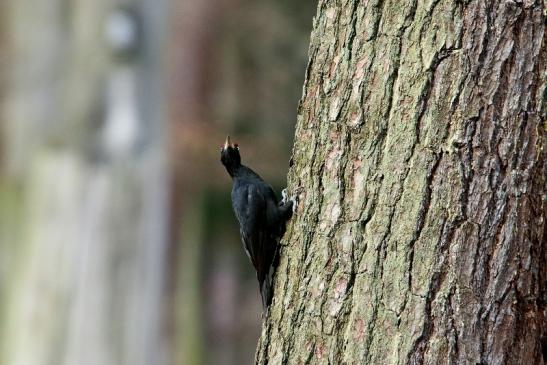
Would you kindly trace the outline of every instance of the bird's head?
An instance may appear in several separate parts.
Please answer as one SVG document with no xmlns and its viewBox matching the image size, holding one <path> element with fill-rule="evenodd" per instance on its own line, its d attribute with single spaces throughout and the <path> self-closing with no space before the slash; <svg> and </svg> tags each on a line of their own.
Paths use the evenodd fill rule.
<svg viewBox="0 0 547 365">
<path fill-rule="evenodd" d="M 234 169 L 241 164 L 241 159 L 239 151 L 239 148 L 237 144 L 232 144 L 230 140 L 230 136 L 227 136 L 224 146 L 221 147 L 221 161 L 231 175 L 232 175 Z"/>
</svg>

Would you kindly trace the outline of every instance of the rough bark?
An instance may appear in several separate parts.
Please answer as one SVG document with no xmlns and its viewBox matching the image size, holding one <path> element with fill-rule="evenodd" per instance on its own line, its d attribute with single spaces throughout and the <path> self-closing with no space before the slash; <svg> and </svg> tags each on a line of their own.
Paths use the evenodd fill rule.
<svg viewBox="0 0 547 365">
<path fill-rule="evenodd" d="M 299 112 L 288 188 L 299 193 L 301 202 L 286 234 L 276 278 L 274 302 L 263 329 L 256 356 L 256 363 L 287 364 L 544 364 L 547 360 L 547 274 L 545 177 L 547 173 L 545 153 L 545 64 L 544 3 L 539 1 L 443 1 L 349 0 L 345 1 L 320 1 L 311 38 L 309 63 Z"/>
</svg>

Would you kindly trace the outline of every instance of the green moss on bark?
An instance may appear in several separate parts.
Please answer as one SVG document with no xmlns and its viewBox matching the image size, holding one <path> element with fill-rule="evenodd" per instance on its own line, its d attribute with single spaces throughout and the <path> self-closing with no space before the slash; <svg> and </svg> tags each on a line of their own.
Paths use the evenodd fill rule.
<svg viewBox="0 0 547 365">
<path fill-rule="evenodd" d="M 545 174 L 544 129 L 540 128 L 544 100 L 540 97 L 546 76 L 538 71 L 546 66 L 541 3 L 431 1 L 427 2 L 373 1 L 367 2 L 349 1 L 320 1 L 311 37 L 310 60 L 298 115 L 292 167 L 289 174 L 289 188 L 299 192 L 301 202 L 285 236 L 271 314 L 265 322 L 256 357 L 256 363 L 436 364 L 441 363 L 541 363 L 540 338 L 546 334 L 545 303 L 534 301 L 545 295 L 546 267 L 539 264 L 545 259 L 545 203 L 541 198 Z"/>
</svg>

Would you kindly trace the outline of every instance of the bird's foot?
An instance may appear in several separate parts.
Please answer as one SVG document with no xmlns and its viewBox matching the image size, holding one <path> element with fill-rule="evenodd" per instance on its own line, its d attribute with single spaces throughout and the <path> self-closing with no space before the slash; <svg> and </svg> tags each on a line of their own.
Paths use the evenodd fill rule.
<svg viewBox="0 0 547 365">
<path fill-rule="evenodd" d="M 283 189 L 281 193 L 282 197 L 281 205 L 282 203 L 282 205 L 286 204 L 288 200 L 286 199 L 288 199 L 287 188 Z"/>
<path fill-rule="evenodd" d="M 297 207 L 299 201 L 298 194 L 296 194 L 292 195 L 289 199 L 288 195 L 287 190 L 286 188 L 282 190 L 282 198 L 281 205 L 284 205 L 288 203 L 288 202 L 292 202 L 292 211 L 293 215 L 296 211 Z"/>
</svg>

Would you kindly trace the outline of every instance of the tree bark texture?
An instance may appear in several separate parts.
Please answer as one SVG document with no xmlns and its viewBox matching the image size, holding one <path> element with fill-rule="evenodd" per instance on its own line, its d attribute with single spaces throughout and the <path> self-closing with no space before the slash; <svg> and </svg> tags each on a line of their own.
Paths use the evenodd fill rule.
<svg viewBox="0 0 547 365">
<path fill-rule="evenodd" d="M 289 174 L 289 190 L 299 193 L 300 203 L 284 239 L 276 278 L 274 302 L 262 330 L 255 361 L 260 364 L 539 364 L 547 363 L 547 274 L 545 177 L 547 173 L 545 153 L 545 3 L 538 1 L 473 1 L 321 0 L 311 36 L 310 58 L 298 115 L 292 165 Z"/>
</svg>

